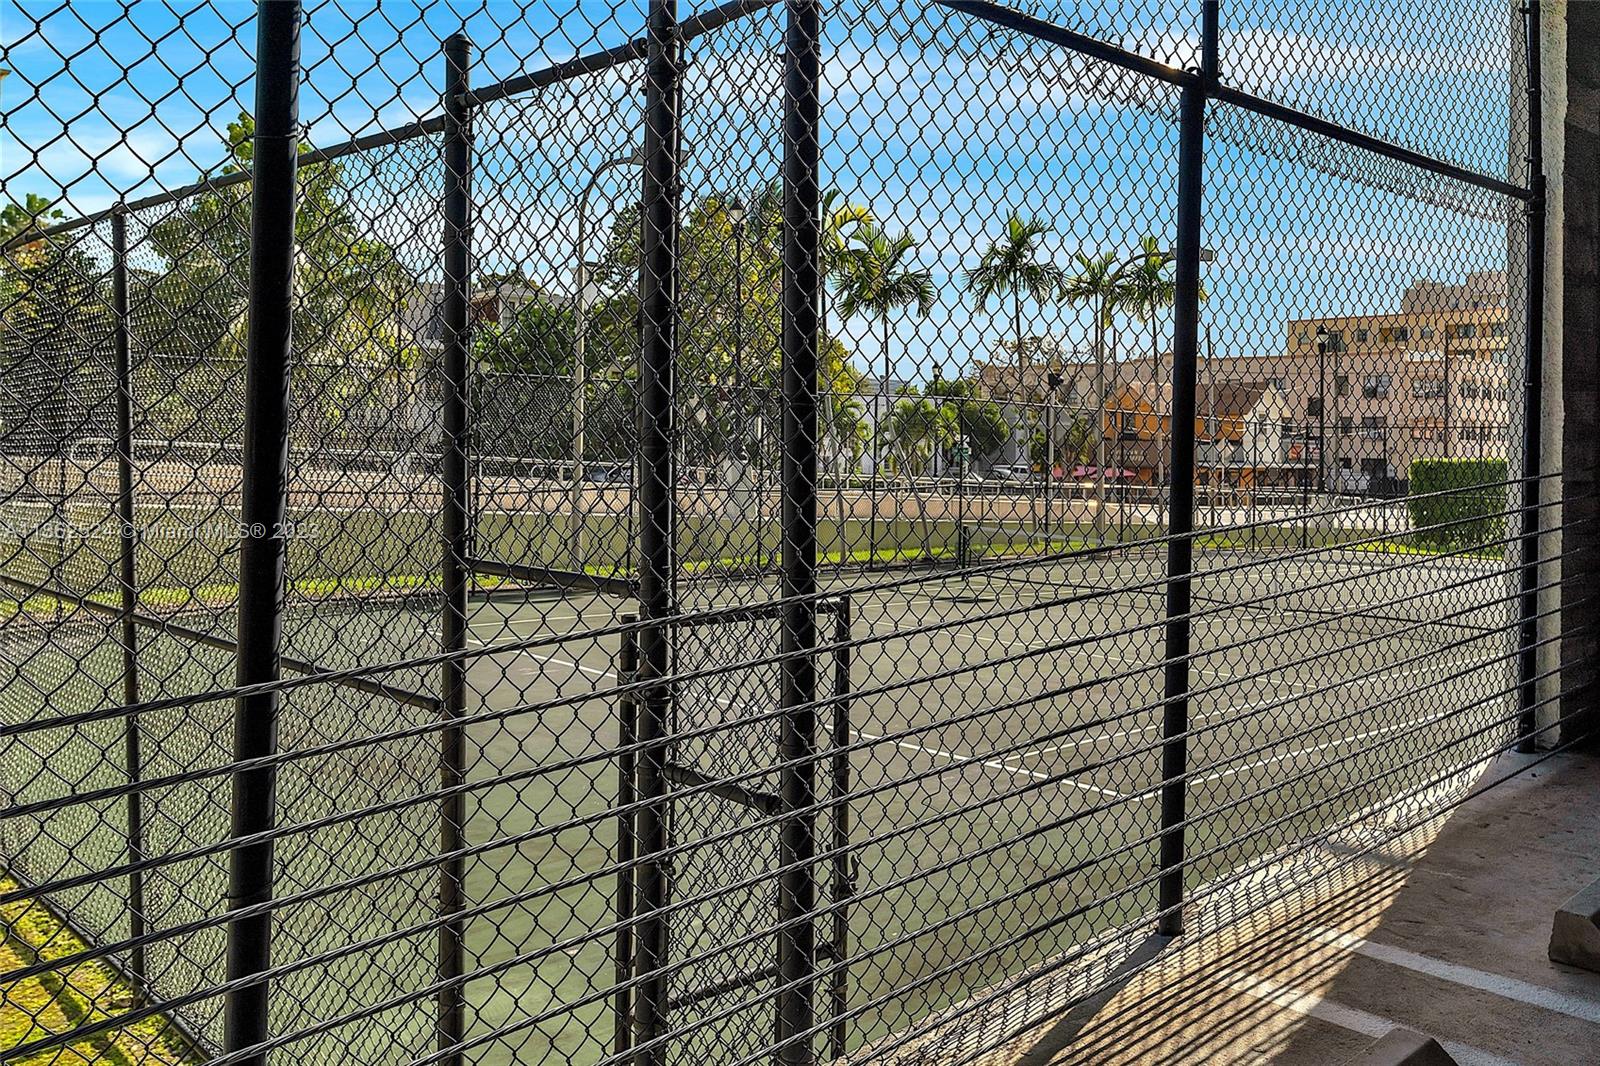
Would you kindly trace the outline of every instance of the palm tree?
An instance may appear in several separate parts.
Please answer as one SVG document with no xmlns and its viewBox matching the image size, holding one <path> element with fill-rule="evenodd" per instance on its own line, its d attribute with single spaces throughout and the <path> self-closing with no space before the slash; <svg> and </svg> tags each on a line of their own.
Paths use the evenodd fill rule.
<svg viewBox="0 0 1600 1066">
<path fill-rule="evenodd" d="M 932 398 L 917 395 L 910 389 L 895 405 L 883 428 L 886 443 L 897 456 L 897 467 L 913 478 L 924 477 L 935 454 L 942 452 L 955 443 L 959 435 L 959 423 L 954 410 Z M 931 552 L 932 546 L 928 507 L 925 501 L 918 509 L 921 549 L 926 553 Z"/>
<path fill-rule="evenodd" d="M 1163 378 L 1159 331 L 1159 313 L 1175 301 L 1175 282 L 1168 272 L 1173 258 L 1165 252 L 1155 237 L 1147 235 L 1140 240 L 1139 250 L 1143 255 L 1126 260 L 1119 274 L 1122 291 L 1120 306 L 1132 314 L 1135 319 L 1149 324 L 1152 347 L 1152 385 L 1158 387 Z M 1158 427 L 1163 423 L 1159 409 L 1156 413 Z"/>
<path fill-rule="evenodd" d="M 834 278 L 841 295 L 838 312 L 846 318 L 859 315 L 877 319 L 882 329 L 883 375 L 879 389 L 886 388 L 891 376 L 891 329 L 894 313 L 911 306 L 919 316 L 927 316 L 935 303 L 935 291 L 931 271 L 911 265 L 917 242 L 907 233 L 891 236 L 872 220 L 854 222 L 848 243 L 838 252 Z M 881 459 L 881 433 L 874 433 L 874 465 L 870 485 L 869 560 L 876 558 L 877 481 Z"/>
<path fill-rule="evenodd" d="M 1097 482 L 1093 527 L 1097 539 L 1101 536 L 1105 498 L 1105 412 L 1106 400 L 1105 367 L 1107 351 L 1106 332 L 1112 323 L 1112 317 L 1127 295 L 1116 254 L 1112 252 L 1090 255 L 1081 251 L 1075 254 L 1076 269 L 1064 282 L 1062 289 L 1065 299 L 1075 305 L 1088 305 L 1093 312 L 1096 404 L 1095 423 Z"/>
<path fill-rule="evenodd" d="M 992 296 L 1010 295 L 1012 299 L 1012 324 L 1017 346 L 1018 386 L 1022 386 L 1021 371 L 1028 361 L 1022 325 L 1022 301 L 1025 296 L 1041 304 L 1059 298 L 1065 279 L 1064 271 L 1054 263 L 1039 261 L 1039 238 L 1050 231 L 1050 227 L 1036 221 L 1026 220 L 1014 210 L 1006 220 L 1003 234 L 984 252 L 976 266 L 966 272 L 966 287 L 981 304 Z"/>
<path fill-rule="evenodd" d="M 1157 385 L 1167 376 L 1162 373 L 1159 322 L 1160 312 L 1173 306 L 1176 294 L 1176 283 L 1169 273 L 1175 257 L 1163 249 L 1156 237 L 1146 235 L 1140 242 L 1142 257 L 1126 264 L 1120 274 L 1123 290 L 1120 305 L 1140 321 L 1149 323 L 1152 346 L 1152 370 Z M 1169 433 L 1179 428 L 1171 424 L 1170 412 L 1167 421 Z M 1201 301 L 1207 298 L 1203 286 L 1198 294 Z M 1162 422 L 1158 411 L 1158 426 Z"/>
<path fill-rule="evenodd" d="M 852 234 L 862 225 L 875 226 L 877 222 L 869 208 L 849 201 L 840 189 L 830 188 L 822 193 L 821 264 L 824 276 L 833 276 L 839 271 Z"/>
<path fill-rule="evenodd" d="M 845 490 L 848 472 L 858 472 L 862 445 L 866 440 L 865 406 L 858 396 L 846 397 L 843 386 L 848 385 L 851 392 L 859 393 L 859 378 L 853 374 L 836 376 L 835 382 L 823 382 L 829 397 L 827 409 L 830 424 L 836 422 L 842 440 L 848 442 L 850 452 L 849 467 L 840 471 L 836 491 L 838 514 L 838 532 L 842 548 L 847 522 Z M 839 279 L 843 266 L 844 254 L 855 231 L 863 224 L 876 224 L 870 208 L 852 202 L 836 186 L 823 191 L 821 198 L 822 223 L 820 238 L 820 267 L 824 279 Z M 819 314 L 822 321 L 827 322 L 827 291 L 825 285 L 820 294 Z M 848 366 L 847 361 L 841 361 L 840 370 Z"/>
</svg>

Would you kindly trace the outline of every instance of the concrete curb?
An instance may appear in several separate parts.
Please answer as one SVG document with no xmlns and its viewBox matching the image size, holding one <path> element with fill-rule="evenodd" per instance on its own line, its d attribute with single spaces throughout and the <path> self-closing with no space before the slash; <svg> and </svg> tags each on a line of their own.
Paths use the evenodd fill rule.
<svg viewBox="0 0 1600 1066">
<path fill-rule="evenodd" d="M 1554 918 L 1548 953 L 1550 960 L 1600 973 L 1600 880 L 1596 880 L 1568 900 L 1557 912 Z"/>
<path fill-rule="evenodd" d="M 1392 1029 L 1357 1058 L 1350 1060 L 1347 1066 L 1456 1066 L 1455 1061 L 1436 1040 L 1412 1030 L 1398 1027 Z"/>
</svg>

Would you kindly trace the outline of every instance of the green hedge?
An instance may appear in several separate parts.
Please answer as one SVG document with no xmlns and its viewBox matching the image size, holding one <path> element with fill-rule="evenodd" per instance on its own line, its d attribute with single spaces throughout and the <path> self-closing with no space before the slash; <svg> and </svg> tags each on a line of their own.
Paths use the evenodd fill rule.
<svg viewBox="0 0 1600 1066">
<path fill-rule="evenodd" d="M 1412 527 L 1420 541 L 1434 544 L 1464 546 L 1489 544 L 1504 537 L 1507 494 L 1508 462 L 1503 459 L 1416 459 L 1410 465 L 1408 510 Z"/>
</svg>

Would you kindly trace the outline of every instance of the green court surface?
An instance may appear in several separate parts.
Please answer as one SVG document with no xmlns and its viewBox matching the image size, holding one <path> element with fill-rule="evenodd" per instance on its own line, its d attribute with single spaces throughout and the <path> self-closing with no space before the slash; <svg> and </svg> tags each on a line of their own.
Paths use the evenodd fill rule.
<svg viewBox="0 0 1600 1066">
<path fill-rule="evenodd" d="M 852 611 L 848 735 L 833 736 L 828 705 L 818 743 L 850 745 L 849 875 L 844 981 L 823 980 L 853 1008 L 848 1047 L 893 1032 L 1109 929 L 1140 921 L 1154 910 L 1165 615 L 1159 555 L 1124 553 L 1045 563 L 1011 560 L 973 573 L 835 572 L 828 579 Z M 1336 551 L 1294 560 L 1222 550 L 1202 553 L 1194 593 L 1187 881 L 1195 886 L 1417 786 L 1495 745 L 1510 711 L 1512 582 L 1500 561 Z M 476 1047 L 467 1060 L 486 1064 L 599 1061 L 611 1046 L 615 895 L 616 801 L 617 635 L 582 635 L 615 624 L 634 602 L 598 594 L 535 594 L 474 603 L 468 712 L 509 712 L 469 726 L 468 860 L 466 932 L 470 1039 L 548 1012 L 550 1018 Z M 361 883 L 287 907 L 276 916 L 275 964 L 373 938 L 368 947 L 282 978 L 273 1027 L 288 1032 L 432 980 L 436 939 L 431 930 L 387 938 L 435 914 L 438 800 L 396 804 L 437 787 L 439 734 L 426 733 L 288 762 L 278 780 L 281 821 L 301 824 L 372 805 L 385 809 L 287 836 L 278 843 L 279 895 L 349 879 Z M 669 954 L 699 958 L 674 976 L 675 1024 L 714 1017 L 674 1046 L 672 1061 L 728 1061 L 771 1039 L 770 979 L 716 991 L 771 963 L 772 884 L 729 888 L 776 866 L 776 830 L 764 815 L 703 791 L 672 802 L 673 888 Z M 681 682 L 674 729 L 715 731 L 676 744 L 673 759 L 760 790 L 775 782 L 777 671 L 770 661 Z M 438 648 L 438 604 L 425 597 L 346 610 L 329 603 L 294 610 L 284 650 L 328 668 L 424 655 Z M 115 700 L 122 658 L 99 621 L 65 626 L 24 655 L 26 688 L 8 685 L 6 720 Z M 120 721 L 32 733 L 32 763 L 7 756 L 7 788 L 25 802 L 126 781 Z M 5 846 L 35 881 L 111 865 L 127 853 L 120 801 L 8 824 Z M 285 693 L 281 742 L 286 751 L 430 722 L 431 710 L 349 687 L 320 684 Z M 231 702 L 156 711 L 140 719 L 144 778 L 226 764 Z M 229 811 L 225 777 L 154 788 L 145 796 L 147 850 L 167 854 L 224 839 Z M 147 635 L 140 656 L 145 698 L 226 687 L 231 657 L 166 635 Z M 215 854 L 161 868 L 145 884 L 152 924 L 165 927 L 220 909 L 225 865 Z M 775 654 L 776 621 L 686 627 L 676 638 L 676 671 L 688 676 Z M 431 1005 L 424 1000 L 295 1045 L 307 1062 L 329 1046 L 431 1043 Z M 210 929 L 153 949 L 149 967 L 167 989 L 206 983 L 221 975 L 222 934 Z M 57 901 L 90 936 L 126 935 L 114 883 Z M 684 609 L 770 602 L 768 582 L 688 580 Z M 438 667 L 397 669 L 382 679 L 402 689 L 437 692 Z M 203 1036 L 217 1025 L 215 1003 L 185 1016 Z M 821 847 L 833 839 L 835 808 L 817 820 Z M 823 763 L 817 788 L 830 796 L 832 762 Z M 818 676 L 833 680 L 833 653 L 824 652 Z M 832 944 L 832 918 L 819 922 L 819 941 Z M 832 615 L 822 615 L 821 640 L 834 637 Z M 230 614 L 207 622 L 229 632 Z"/>
</svg>

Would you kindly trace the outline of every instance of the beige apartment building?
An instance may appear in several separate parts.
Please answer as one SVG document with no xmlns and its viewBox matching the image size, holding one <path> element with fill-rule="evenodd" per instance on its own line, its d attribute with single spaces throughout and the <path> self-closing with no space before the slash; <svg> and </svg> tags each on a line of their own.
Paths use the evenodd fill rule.
<svg viewBox="0 0 1600 1066">
<path fill-rule="evenodd" d="M 1224 385 L 1255 386 L 1260 395 L 1231 454 L 1209 457 L 1216 465 L 1249 471 L 1255 484 L 1306 485 L 1335 492 L 1391 494 L 1404 486 L 1412 460 L 1428 457 L 1507 457 L 1513 379 L 1510 371 L 1505 276 L 1499 270 L 1470 273 L 1460 284 L 1421 279 L 1405 289 L 1396 312 L 1292 318 L 1285 324 L 1283 352 L 1269 355 L 1202 355 L 1198 370 L 1200 392 L 1221 396 Z M 979 367 L 979 381 L 992 396 L 1040 397 L 1048 366 L 1008 367 L 994 362 Z M 1108 397 L 1130 387 L 1163 384 L 1170 378 L 1170 355 L 1117 359 L 1105 376 Z M 1066 380 L 1057 400 L 1065 406 L 1094 405 L 1093 368 L 1079 361 L 1058 365 Z M 1209 416 L 1203 404 L 1197 414 L 1202 421 Z M 1106 434 L 1116 432 L 1107 419 Z"/>
<path fill-rule="evenodd" d="M 1278 426 L 1257 425 L 1258 444 L 1271 443 L 1279 455 L 1299 450 L 1316 480 L 1330 491 L 1359 492 L 1391 490 L 1407 479 L 1412 460 L 1431 457 L 1484 458 L 1508 456 L 1511 390 L 1505 274 L 1496 270 L 1472 273 L 1460 284 L 1422 280 L 1404 291 L 1398 312 L 1291 319 L 1286 325 L 1284 354 L 1266 357 L 1217 359 L 1202 374 L 1261 381 L 1268 387 L 1257 422 L 1276 421 Z"/>
</svg>

